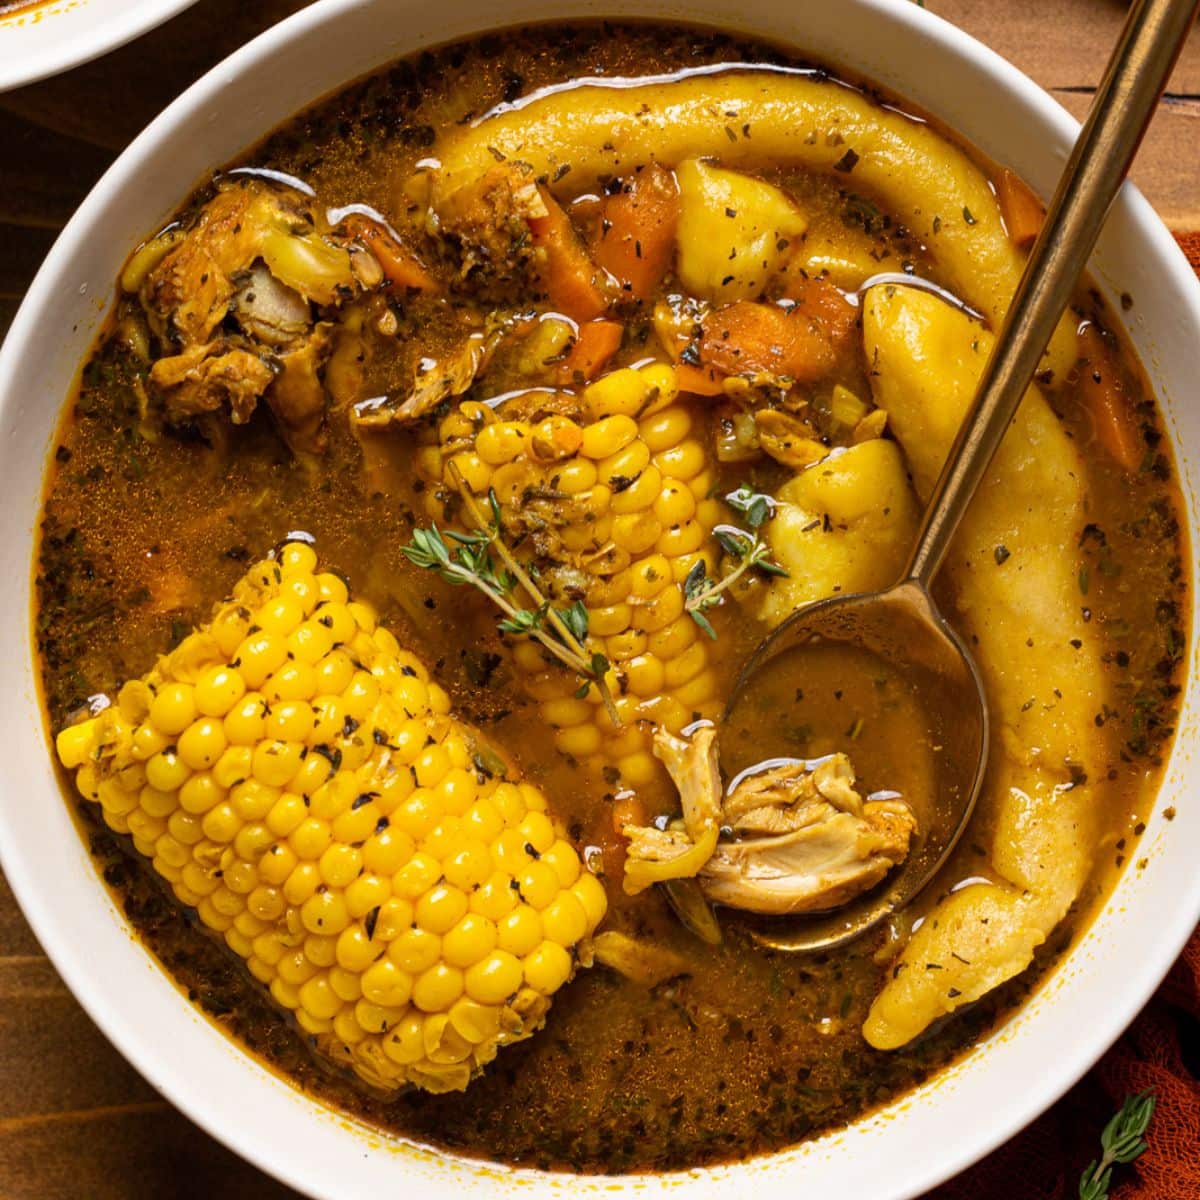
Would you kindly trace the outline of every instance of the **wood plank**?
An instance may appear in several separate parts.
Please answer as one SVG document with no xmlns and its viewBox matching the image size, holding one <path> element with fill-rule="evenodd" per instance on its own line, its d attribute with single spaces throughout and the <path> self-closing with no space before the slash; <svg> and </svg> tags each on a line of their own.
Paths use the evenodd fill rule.
<svg viewBox="0 0 1200 1200">
<path fill-rule="evenodd" d="M 75 1120 L 37 1120 L 8 1128 L 0 1121 L 0 1190 L 7 1200 L 213 1200 L 297 1200 L 296 1194 L 252 1168 L 205 1135 L 178 1113 L 161 1102 L 147 1106 L 99 1110 Z"/>
<path fill-rule="evenodd" d="M 22 295 L 56 237 L 57 229 L 41 229 L 9 223 L 0 223 L 0 298 L 17 299 Z"/>
<path fill-rule="evenodd" d="M 8 113 L 0 123 L 0 162 L 20 164 L 19 186 L 6 186 L 0 190 L 0 222 L 29 226 L 37 230 L 55 229 L 63 225 L 115 156 L 111 151 L 51 131 L 31 120 Z"/>
<path fill-rule="evenodd" d="M 972 34 L 1024 71 L 1076 116 L 1082 119 L 1129 6 L 1121 0 L 1003 0 L 927 0 L 928 8 Z M 1200 142 L 1200 28 L 1191 34 L 1168 86 L 1168 93 L 1133 167 L 1132 177 L 1167 223 L 1179 231 L 1200 228 L 1200 161 L 1196 152 Z"/>
<path fill-rule="evenodd" d="M 22 957 L 29 958 L 44 957 L 40 946 L 22 914 L 4 875 L 0 872 L 0 958 Z"/>
<path fill-rule="evenodd" d="M 61 75 L 0 96 L 0 113 L 8 112 L 62 135 L 116 152 L 123 148 L 167 103 L 233 50 L 288 15 L 304 7 L 309 0 L 256 0 L 252 5 L 240 0 L 203 0 L 177 18 L 108 55 Z"/>
<path fill-rule="evenodd" d="M 0 1128 L 20 1117 L 87 1113 L 91 1109 L 157 1102 L 161 1099 L 122 1058 L 80 1008 L 45 958 L 36 963 L 0 962 L 0 1060 L 3 1078 L 22 1081 L 20 1088 L 0 1087 Z"/>
</svg>

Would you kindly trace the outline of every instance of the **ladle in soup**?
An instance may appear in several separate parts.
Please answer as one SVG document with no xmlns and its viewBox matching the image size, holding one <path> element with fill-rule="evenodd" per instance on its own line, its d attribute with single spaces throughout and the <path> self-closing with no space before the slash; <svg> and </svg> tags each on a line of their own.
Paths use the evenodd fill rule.
<svg viewBox="0 0 1200 1200">
<path fill-rule="evenodd" d="M 753 765 L 736 760 L 741 746 L 770 744 L 773 754 L 809 753 L 815 730 L 839 716 L 828 690 L 812 683 L 828 677 L 831 665 L 845 676 L 832 699 L 890 688 L 896 699 L 891 711 L 882 706 L 865 737 L 880 738 L 875 751 L 894 756 L 896 771 L 911 765 L 905 754 L 928 765 L 905 782 L 918 822 L 918 834 L 908 858 L 878 887 L 835 911 L 803 917 L 778 918 L 751 928 L 754 938 L 775 949 L 796 952 L 826 949 L 860 935 L 911 901 L 938 871 L 966 827 L 982 783 L 988 758 L 989 714 L 982 678 L 966 646 L 940 613 L 929 590 L 956 531 L 1014 415 L 1083 270 L 1189 30 L 1200 0 L 1140 0 L 1131 10 L 1085 124 L 1068 161 L 984 372 L 972 407 L 959 432 L 926 511 L 911 558 L 900 581 L 884 592 L 836 596 L 798 609 L 757 649 L 739 678 L 726 711 L 721 734 L 722 764 L 735 773 Z M 908 727 L 894 742 L 878 730 L 892 720 Z M 864 752 L 852 750 L 862 773 Z"/>
</svg>

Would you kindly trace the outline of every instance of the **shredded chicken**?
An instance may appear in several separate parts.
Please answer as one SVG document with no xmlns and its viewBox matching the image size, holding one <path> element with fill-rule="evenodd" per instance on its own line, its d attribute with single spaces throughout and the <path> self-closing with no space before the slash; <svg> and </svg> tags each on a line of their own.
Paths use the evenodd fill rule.
<svg viewBox="0 0 1200 1200">
<path fill-rule="evenodd" d="M 169 397 L 169 415 L 175 420 L 217 411 L 228 406 L 233 423 L 242 424 L 249 420 L 259 397 L 275 379 L 275 373 L 270 364 L 247 350 L 236 347 L 222 339 L 205 345 L 191 347 L 177 355 L 156 361 L 150 371 L 151 383 Z"/>
<path fill-rule="evenodd" d="M 168 420 L 181 420 L 227 408 L 235 425 L 248 421 L 261 398 L 269 405 L 287 442 L 296 452 L 321 449 L 326 398 L 320 375 L 332 349 L 331 327 L 315 310 L 329 311 L 360 294 L 362 273 L 353 262 L 367 252 L 317 226 L 302 194 L 252 178 L 223 183 L 186 230 L 141 282 L 138 292 L 150 328 L 162 349 L 150 375 Z"/>
<path fill-rule="evenodd" d="M 665 879 L 695 876 L 707 900 L 748 911 L 774 915 L 827 910 L 842 905 L 875 885 L 906 857 L 917 823 L 908 805 L 898 799 L 864 800 L 856 790 L 854 770 L 845 754 L 835 754 L 814 763 L 786 759 L 762 773 L 745 776 L 724 798 L 717 759 L 716 730 L 709 726 L 697 730 L 689 740 L 658 730 L 653 745 L 680 792 L 683 818 L 665 827 L 627 825 L 626 891 L 634 892 Z"/>
<path fill-rule="evenodd" d="M 451 235 L 460 245 L 462 258 L 461 273 L 465 278 L 469 273 L 476 282 L 486 282 L 493 273 L 511 274 L 513 264 L 529 253 L 529 219 L 547 216 L 547 207 L 531 175 L 512 163 L 501 163 L 494 166 L 468 185 L 456 191 L 438 207 L 437 216 L 441 232 Z"/>
<path fill-rule="evenodd" d="M 778 768 L 770 802 L 761 805 L 762 794 L 741 799 L 745 783 L 730 796 L 726 809 L 745 807 L 744 815 L 731 821 L 734 837 L 723 840 L 703 870 L 700 883 L 711 901 L 759 913 L 778 914 L 818 911 L 839 907 L 876 884 L 907 856 L 915 822 L 909 806 L 898 800 L 863 801 L 853 787 L 854 775 L 848 759 L 838 753 L 809 771 L 806 766 Z"/>
<path fill-rule="evenodd" d="M 425 366 L 416 377 L 411 392 L 397 404 L 392 397 L 373 398 L 356 404 L 351 410 L 353 423 L 364 428 L 377 428 L 416 421 L 438 406 L 443 400 L 461 395 L 468 390 L 490 361 L 504 336 L 503 330 L 489 336 L 478 332 L 470 334 L 464 343 L 442 360 Z"/>
<path fill-rule="evenodd" d="M 465 339 L 441 360 L 424 362 L 419 368 L 410 391 L 403 397 L 389 395 L 362 401 L 351 408 L 351 420 L 359 429 L 379 429 L 395 424 L 406 424 L 419 420 L 444 401 L 464 394 L 487 369 L 502 346 L 511 338 L 520 338 L 536 325 L 527 312 L 514 313 L 497 310 L 489 316 L 484 329 L 470 332 Z"/>
<path fill-rule="evenodd" d="M 696 875 L 712 855 L 717 846 L 721 817 L 721 784 L 714 726 L 703 726 L 689 739 L 677 737 L 661 727 L 656 730 L 653 741 L 653 752 L 664 764 L 680 792 L 683 815 L 680 827 L 661 829 L 654 826 L 626 826 L 623 831 L 627 844 L 624 886 L 628 893 L 635 894 L 656 882 Z"/>
<path fill-rule="evenodd" d="M 593 960 L 646 987 L 653 987 L 667 980 L 688 974 L 691 968 L 687 960 L 671 949 L 658 943 L 632 937 L 615 930 L 607 930 L 591 938 L 589 950 Z"/>
</svg>

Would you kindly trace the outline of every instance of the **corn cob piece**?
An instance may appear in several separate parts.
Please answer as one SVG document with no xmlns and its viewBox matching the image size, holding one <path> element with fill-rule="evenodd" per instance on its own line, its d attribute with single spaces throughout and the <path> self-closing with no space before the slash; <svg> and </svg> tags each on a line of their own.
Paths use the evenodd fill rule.
<svg viewBox="0 0 1200 1200">
<path fill-rule="evenodd" d="M 132 841 L 208 928 L 220 936 L 325 1053 L 384 1090 L 409 1083 L 434 1091 L 461 1089 L 501 1048 L 536 1031 L 606 909 L 606 893 L 550 818 L 543 793 L 528 783 L 489 773 L 474 729 L 452 716 L 447 694 L 334 574 L 316 572 L 316 555 L 309 546 L 296 542 L 251 569 L 206 627 L 191 634 L 144 678 L 124 684 L 113 706 L 57 734 L 57 753 L 84 797 L 99 804 L 106 824 Z"/>
<path fill-rule="evenodd" d="M 588 650 L 605 654 L 615 672 L 610 684 L 622 728 L 615 728 L 596 691 L 577 697 L 578 679 L 554 663 L 533 640 L 517 643 L 514 656 L 561 751 L 597 769 L 615 765 L 624 786 L 638 787 L 662 776 L 650 747 L 651 725 L 675 732 L 698 717 L 715 717 L 719 708 L 712 647 L 684 608 L 683 582 L 698 559 L 713 573 L 715 550 L 711 529 L 725 516 L 722 502 L 709 496 L 715 476 L 690 403 L 680 397 L 674 368 L 662 362 L 611 372 L 575 393 L 558 391 L 517 398 L 528 419 L 506 418 L 511 401 L 496 410 L 483 403 L 465 402 L 440 422 L 437 443 L 422 450 L 418 467 L 433 487 L 425 491 L 428 515 L 440 522 L 455 512 L 453 466 L 473 494 L 497 493 L 506 530 L 520 557 L 537 565 L 539 584 L 559 600 L 583 599 L 588 612 Z"/>
</svg>

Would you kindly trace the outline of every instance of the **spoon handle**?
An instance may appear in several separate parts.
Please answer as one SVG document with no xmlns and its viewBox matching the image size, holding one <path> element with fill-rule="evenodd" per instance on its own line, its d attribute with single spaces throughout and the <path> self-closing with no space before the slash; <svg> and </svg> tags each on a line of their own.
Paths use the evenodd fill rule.
<svg viewBox="0 0 1200 1200">
<path fill-rule="evenodd" d="M 955 531 L 1033 377 L 1048 342 L 1068 303 L 1147 127 L 1200 4 L 1200 0 L 1137 0 L 1131 9 L 1079 137 L 1071 153 L 985 369 L 973 405 L 958 434 L 930 500 L 905 576 L 927 587 L 940 566 Z"/>
</svg>

